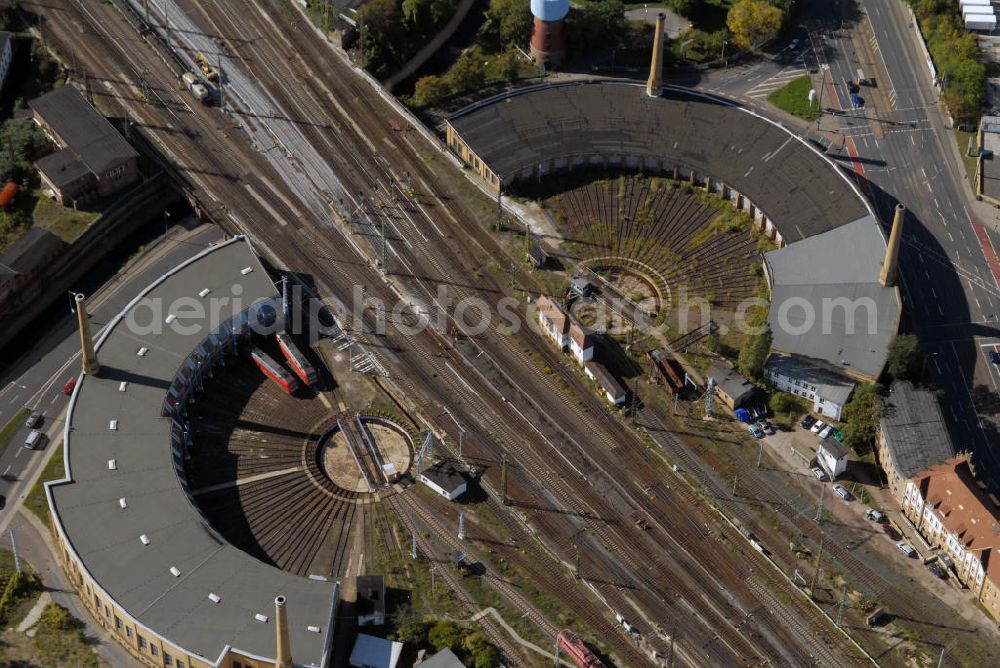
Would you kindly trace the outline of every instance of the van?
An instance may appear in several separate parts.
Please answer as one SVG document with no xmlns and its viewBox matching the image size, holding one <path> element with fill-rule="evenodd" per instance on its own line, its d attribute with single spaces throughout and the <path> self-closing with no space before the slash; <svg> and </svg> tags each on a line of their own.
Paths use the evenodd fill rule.
<svg viewBox="0 0 1000 668">
<path fill-rule="evenodd" d="M 24 441 L 24 447 L 31 449 L 35 449 L 39 445 L 40 445 L 43 438 L 43 433 L 36 429 L 32 429 Z"/>
</svg>

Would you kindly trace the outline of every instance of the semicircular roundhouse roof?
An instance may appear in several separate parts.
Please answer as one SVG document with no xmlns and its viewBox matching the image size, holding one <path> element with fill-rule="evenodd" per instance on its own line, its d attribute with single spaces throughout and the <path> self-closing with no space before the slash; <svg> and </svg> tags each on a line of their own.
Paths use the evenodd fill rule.
<svg viewBox="0 0 1000 668">
<path fill-rule="evenodd" d="M 70 402 L 65 431 L 65 479 L 45 484 L 55 526 L 93 580 L 128 616 L 190 655 L 197 655 L 214 665 L 230 647 L 257 659 L 272 660 L 275 655 L 274 600 L 278 594 L 286 597 L 291 646 L 297 665 L 326 665 L 338 583 L 297 577 L 260 561 L 223 540 L 193 506 L 177 472 L 171 442 L 172 418 L 161 416 L 167 391 L 185 361 L 219 324 L 228 322 L 256 303 L 277 297 L 275 287 L 247 241 L 237 237 L 200 253 L 153 282 L 110 323 L 96 346 L 101 368 L 96 375 L 81 375 Z M 181 298 L 219 309 L 213 323 L 188 335 L 179 327 L 150 327 L 163 321 Z M 257 612 L 271 618 L 265 623 L 255 620 Z M 225 387 L 210 387 L 210 392 L 225 392 Z M 218 603 L 208 599 L 211 592 L 220 597 Z M 155 304 L 163 305 L 156 316 Z"/>
<path fill-rule="evenodd" d="M 474 105 L 453 115 L 449 121 L 468 146 L 506 183 L 542 162 L 583 155 L 630 156 L 673 162 L 719 179 L 745 193 L 773 221 L 787 244 L 865 217 L 870 212 L 855 189 L 823 158 L 783 128 L 716 99 L 668 89 L 661 98 L 649 98 L 640 85 L 617 82 L 576 82 L 526 90 Z"/>
</svg>

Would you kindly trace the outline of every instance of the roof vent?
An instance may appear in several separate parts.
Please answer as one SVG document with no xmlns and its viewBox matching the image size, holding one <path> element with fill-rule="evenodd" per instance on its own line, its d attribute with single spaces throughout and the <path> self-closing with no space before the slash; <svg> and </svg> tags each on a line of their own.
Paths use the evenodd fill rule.
<svg viewBox="0 0 1000 668">
<path fill-rule="evenodd" d="M 222 598 L 218 595 L 214 593 L 209 593 L 208 598 L 210 601 L 216 604 L 220 603 L 221 599 Z"/>
<path fill-rule="evenodd" d="M 253 270 L 251 266 L 248 266 L 241 270 L 241 275 L 246 275 L 252 272 Z"/>
<path fill-rule="evenodd" d="M 171 566 L 169 570 L 170 573 L 175 577 L 179 577 L 181 573 L 179 569 L 175 566 Z"/>
<path fill-rule="evenodd" d="M 117 470 L 117 463 L 116 459 L 109 459 L 108 462 L 108 469 L 111 470 Z"/>
<path fill-rule="evenodd" d="M 119 500 L 119 504 L 122 509 L 123 509 L 127 508 L 127 504 L 126 499 L 125 497 L 121 497 Z"/>
<path fill-rule="evenodd" d="M 171 324 L 175 319 L 176 321 L 176 315 L 172 313 L 166 317 L 165 322 L 167 324 Z"/>
<path fill-rule="evenodd" d="M 314 633 L 319 633 L 321 629 L 317 626 L 313 625 L 309 625 L 308 627 L 307 625 L 307 630 Z"/>
<path fill-rule="evenodd" d="M 204 298 L 205 297 L 210 293 L 210 289 L 206 288 L 205 288 L 198 293 L 200 297 Z"/>
<path fill-rule="evenodd" d="M 316 574 L 310 574 L 307 579 L 318 581 L 327 581 L 328 579 L 324 576 Z"/>
<path fill-rule="evenodd" d="M 259 622 L 265 623 L 268 622 L 269 618 L 265 615 L 260 613 L 256 613 L 258 614 L 255 614 L 255 620 Z"/>
<path fill-rule="evenodd" d="M 137 356 L 144 357 L 148 352 L 149 348 L 144 346 L 139 348 L 137 352 Z"/>
<path fill-rule="evenodd" d="M 117 430 L 118 428 L 118 419 L 114 419 L 109 421 L 109 430 Z"/>
<path fill-rule="evenodd" d="M 141 534 L 139 538 L 142 544 L 147 546 L 150 544 L 150 540 L 148 536 L 145 534 Z"/>
<path fill-rule="evenodd" d="M 122 381 L 119 386 L 119 391 L 121 392 L 125 392 L 127 388 L 127 381 Z"/>
</svg>

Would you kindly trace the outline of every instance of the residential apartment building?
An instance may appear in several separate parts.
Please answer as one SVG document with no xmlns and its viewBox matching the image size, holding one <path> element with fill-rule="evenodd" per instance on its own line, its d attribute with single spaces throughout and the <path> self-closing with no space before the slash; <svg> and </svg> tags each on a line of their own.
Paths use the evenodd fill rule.
<svg viewBox="0 0 1000 668">
<path fill-rule="evenodd" d="M 104 116 L 99 113 L 72 85 L 65 85 L 29 102 L 34 120 L 60 148 L 35 162 L 43 184 L 62 205 L 82 203 L 112 194 L 136 182 L 140 176 L 137 162 L 138 154 Z"/>
<path fill-rule="evenodd" d="M 968 453 L 961 453 L 918 474 L 906 482 L 901 504 L 902 511 L 929 543 L 938 547 L 952 562 L 959 580 L 967 586 L 994 618 L 1000 620 L 1000 556 L 993 558 L 994 551 L 1000 551 L 1000 502 L 994 495 L 987 492 L 985 484 L 977 479 Z"/>
<path fill-rule="evenodd" d="M 834 420 L 840 420 L 843 408 L 848 402 L 857 383 L 830 371 L 793 356 L 773 354 L 768 359 L 763 370 L 765 376 L 778 390 L 802 397 L 813 403 L 813 411 Z"/>
<path fill-rule="evenodd" d="M 917 389 L 908 381 L 895 381 L 890 388 L 890 394 L 883 402 L 883 408 L 876 434 L 875 445 L 878 461 L 886 475 L 892 496 L 901 504 L 908 481 L 917 475 L 951 458 L 954 454 L 954 448 L 937 398 L 930 392 Z"/>
</svg>

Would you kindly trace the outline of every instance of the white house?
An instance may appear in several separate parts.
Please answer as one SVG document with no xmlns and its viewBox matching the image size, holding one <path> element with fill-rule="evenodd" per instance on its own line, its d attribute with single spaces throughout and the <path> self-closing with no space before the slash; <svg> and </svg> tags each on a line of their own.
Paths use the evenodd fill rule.
<svg viewBox="0 0 1000 668">
<path fill-rule="evenodd" d="M 13 44 L 12 35 L 10 32 L 0 31 L 0 90 L 1 92 L 6 81 L 6 77 L 10 68 L 13 52 L 12 48 Z"/>
<path fill-rule="evenodd" d="M 539 321 L 546 333 L 561 349 L 565 349 L 568 344 L 569 334 L 568 329 L 569 319 L 565 312 L 547 296 L 541 295 L 536 302 Z"/>
<path fill-rule="evenodd" d="M 593 338 L 590 333 L 586 332 L 581 325 L 571 321 L 569 329 L 569 348 L 571 355 L 581 364 L 585 364 L 593 358 L 594 352 Z"/>
<path fill-rule="evenodd" d="M 593 361 L 589 361 L 584 364 L 584 372 L 587 377 L 596 382 L 601 391 L 610 403 L 614 405 L 620 405 L 624 403 L 626 399 L 626 391 L 618 381 L 607 369 L 603 364 Z"/>
<path fill-rule="evenodd" d="M 846 471 L 848 460 L 848 449 L 841 443 L 831 438 L 821 442 L 817 450 L 817 459 L 820 465 L 827 473 L 831 480 L 835 480 L 839 475 Z"/>
<path fill-rule="evenodd" d="M 849 400 L 856 383 L 839 375 L 806 362 L 792 356 L 772 354 L 765 365 L 763 371 L 765 376 L 778 390 L 802 397 L 812 402 L 814 411 L 833 420 L 840 420 L 843 408 Z"/>
<path fill-rule="evenodd" d="M 463 494 L 467 488 L 467 482 L 465 478 L 458 470 L 451 461 L 442 460 L 420 471 L 418 480 L 451 502 Z"/>
</svg>

